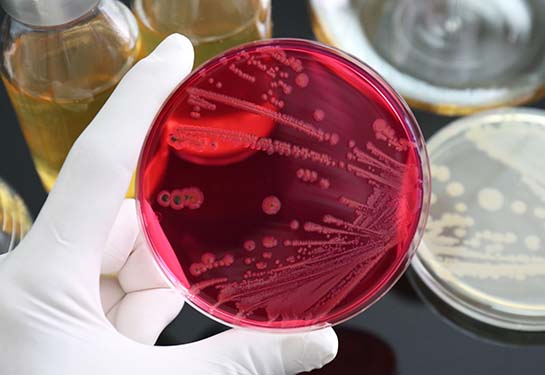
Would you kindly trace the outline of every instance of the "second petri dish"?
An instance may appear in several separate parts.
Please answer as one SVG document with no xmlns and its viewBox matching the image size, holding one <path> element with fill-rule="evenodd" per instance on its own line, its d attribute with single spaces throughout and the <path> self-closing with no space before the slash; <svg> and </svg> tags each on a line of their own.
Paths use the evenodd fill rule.
<svg viewBox="0 0 545 375">
<path fill-rule="evenodd" d="M 199 309 L 226 324 L 264 329 L 311 329 L 341 322 L 362 311 L 386 292 L 406 268 L 420 238 L 426 217 L 429 186 L 428 162 L 420 130 L 406 105 L 379 76 L 364 65 L 338 51 L 311 42 L 295 40 L 274 40 L 245 45 L 209 62 L 183 82 L 164 106 L 148 135 L 139 164 L 138 185 L 141 219 L 150 244 L 167 275 Z"/>
<path fill-rule="evenodd" d="M 363 60 L 385 77 L 405 98 L 413 106 L 447 115 L 467 114 L 489 108 L 524 103 L 541 96 L 545 93 L 545 0 L 490 0 L 486 1 L 448 0 L 309 0 L 314 30 L 320 40 L 342 49 Z"/>
<path fill-rule="evenodd" d="M 545 148 L 545 111 L 529 109 L 503 109 L 484 113 L 456 121 L 432 137 L 428 143 L 432 168 L 433 187 L 430 215 L 423 242 L 413 262 L 413 267 L 424 283 L 449 305 L 474 319 L 499 327 L 527 331 L 545 331 Z"/>
</svg>

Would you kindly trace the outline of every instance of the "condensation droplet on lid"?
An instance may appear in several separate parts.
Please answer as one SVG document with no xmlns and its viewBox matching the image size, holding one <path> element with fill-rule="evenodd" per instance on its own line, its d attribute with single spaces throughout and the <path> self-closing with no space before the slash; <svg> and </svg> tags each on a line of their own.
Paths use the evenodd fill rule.
<svg viewBox="0 0 545 375">
<path fill-rule="evenodd" d="M 257 264 L 255 265 L 257 269 L 261 270 L 267 268 L 267 263 L 265 262 L 257 262 L 259 263 L 255 263 Z"/>
<path fill-rule="evenodd" d="M 263 252 L 262 255 L 263 258 L 268 259 L 272 258 L 272 253 L 270 252 Z"/>
</svg>

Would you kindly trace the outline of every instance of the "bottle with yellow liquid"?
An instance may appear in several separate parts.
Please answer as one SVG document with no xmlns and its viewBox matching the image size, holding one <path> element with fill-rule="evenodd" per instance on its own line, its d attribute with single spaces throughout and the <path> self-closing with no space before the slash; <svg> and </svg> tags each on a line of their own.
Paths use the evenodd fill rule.
<svg viewBox="0 0 545 375">
<path fill-rule="evenodd" d="M 51 189 L 68 152 L 75 140 L 96 115 L 122 77 L 141 56 L 141 45 L 137 23 L 129 9 L 118 0 L 0 0 L 7 14 L 2 26 L 2 58 L 1 75 L 41 179 L 47 191 Z"/>
<path fill-rule="evenodd" d="M 7 183 L 0 178 L 0 255 L 10 252 L 20 241 L 30 228 L 31 222 L 31 218 L 27 209 L 23 201 Z"/>
<path fill-rule="evenodd" d="M 149 53 L 168 35 L 175 32 L 183 34 L 191 40 L 195 49 L 195 68 L 212 57 L 232 47 L 248 42 L 271 37 L 271 0 L 265 0 L 133 0 L 133 9 L 140 27 L 145 52 Z"/>
</svg>

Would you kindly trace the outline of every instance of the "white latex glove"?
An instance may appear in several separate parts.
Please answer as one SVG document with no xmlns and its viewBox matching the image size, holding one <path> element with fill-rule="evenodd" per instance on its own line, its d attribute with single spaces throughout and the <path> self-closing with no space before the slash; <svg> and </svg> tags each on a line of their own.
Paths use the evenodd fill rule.
<svg viewBox="0 0 545 375">
<path fill-rule="evenodd" d="M 180 35 L 172 35 L 151 56 L 141 61 L 127 74 L 104 107 L 77 141 L 69 154 L 55 186 L 30 232 L 15 251 L 0 258 L 0 375 L 58 375 L 155 374 L 159 375 L 236 374 L 291 374 L 320 367 L 334 358 L 337 348 L 337 339 L 332 329 L 302 334 L 264 334 L 241 330 L 231 330 L 200 342 L 174 347 L 151 347 L 163 327 L 177 315 L 183 303 L 179 294 L 170 289 L 155 267 L 137 226 L 134 201 L 123 200 L 147 130 L 162 104 L 178 83 L 190 72 L 193 61 L 193 51 L 190 42 Z"/>
</svg>

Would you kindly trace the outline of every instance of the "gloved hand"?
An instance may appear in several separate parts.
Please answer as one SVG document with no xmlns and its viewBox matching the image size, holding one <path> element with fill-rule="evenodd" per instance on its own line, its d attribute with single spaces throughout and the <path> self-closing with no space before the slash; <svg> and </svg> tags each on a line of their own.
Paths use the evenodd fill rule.
<svg viewBox="0 0 545 375">
<path fill-rule="evenodd" d="M 120 83 L 108 102 L 76 142 L 69 155 L 54 187 L 29 234 L 13 252 L 0 258 L 0 374 L 5 375 L 119 375 L 156 374 L 160 375 L 235 374 L 291 374 L 320 367 L 334 358 L 337 348 L 337 339 L 332 329 L 300 334 L 264 334 L 241 330 L 231 330 L 200 342 L 174 347 L 158 347 L 150 346 L 167 323 L 175 317 L 183 303 L 180 294 L 170 289 L 156 268 L 138 228 L 134 200 L 122 202 L 148 128 L 165 99 L 180 81 L 190 72 L 193 61 L 193 51 L 190 42 L 180 35 L 172 35 L 152 55 L 138 63 Z"/>
</svg>

